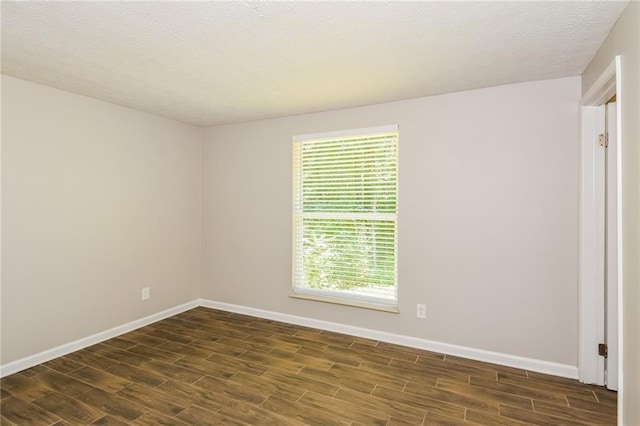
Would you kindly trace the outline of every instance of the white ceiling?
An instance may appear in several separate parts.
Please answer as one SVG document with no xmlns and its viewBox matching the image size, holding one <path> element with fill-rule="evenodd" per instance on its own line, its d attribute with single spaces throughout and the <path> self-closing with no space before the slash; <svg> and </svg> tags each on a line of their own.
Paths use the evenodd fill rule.
<svg viewBox="0 0 640 426">
<path fill-rule="evenodd" d="M 581 74 L 629 2 L 324 2 L 32 2 L 2 2 L 2 72 L 10 75 L 198 125 L 212 125 L 364 105 L 524 81 L 556 78 Z"/>
</svg>

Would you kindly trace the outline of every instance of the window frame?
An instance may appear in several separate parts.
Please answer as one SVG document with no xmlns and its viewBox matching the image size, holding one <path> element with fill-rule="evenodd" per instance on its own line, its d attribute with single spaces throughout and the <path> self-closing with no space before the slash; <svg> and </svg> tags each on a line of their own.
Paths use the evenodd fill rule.
<svg viewBox="0 0 640 426">
<path fill-rule="evenodd" d="M 398 256 L 398 216 L 399 208 L 398 204 L 399 186 L 399 125 L 393 125 L 374 127 L 292 136 L 292 169 L 293 173 L 292 198 L 292 280 L 290 297 L 375 310 L 394 313 L 399 313 Z M 303 268 L 298 262 L 304 263 L 304 253 L 299 253 L 302 249 L 298 240 L 299 231 L 297 228 L 305 212 L 300 210 L 302 195 L 302 155 L 301 144 L 315 141 L 319 143 L 340 139 L 353 139 L 361 137 L 372 137 L 385 134 L 386 133 L 395 133 L 395 211 L 391 213 L 381 213 L 375 212 L 361 213 L 374 219 L 392 220 L 394 232 L 393 236 L 394 240 L 393 255 L 394 265 L 393 274 L 394 284 L 393 288 L 394 298 L 389 299 L 367 295 L 360 295 L 344 292 L 328 290 L 299 287 L 298 282 L 299 275 L 304 275 Z M 340 211 L 326 213 L 327 216 L 340 216 Z"/>
</svg>

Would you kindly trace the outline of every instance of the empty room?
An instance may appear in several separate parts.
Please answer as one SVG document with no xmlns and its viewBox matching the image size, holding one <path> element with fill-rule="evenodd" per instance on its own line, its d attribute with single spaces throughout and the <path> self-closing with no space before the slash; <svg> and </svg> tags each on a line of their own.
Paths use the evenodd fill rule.
<svg viewBox="0 0 640 426">
<path fill-rule="evenodd" d="M 0 424 L 8 425 L 613 425 L 640 426 L 640 2 L 628 1 L 424 2 L 83 1 L 1 2 L 1 103 Z"/>
</svg>

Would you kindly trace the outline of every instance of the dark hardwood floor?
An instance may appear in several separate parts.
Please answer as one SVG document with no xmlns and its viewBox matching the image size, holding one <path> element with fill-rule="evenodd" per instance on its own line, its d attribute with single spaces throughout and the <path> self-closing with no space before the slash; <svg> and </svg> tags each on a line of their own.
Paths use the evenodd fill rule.
<svg viewBox="0 0 640 426">
<path fill-rule="evenodd" d="M 572 380 L 344 335 L 204 308 L 196 308 L 113 339 L 4 378 L 1 382 L 1 425 L 210 425 L 287 425 L 291 424 L 346 425 L 419 425 L 424 424 L 537 425 L 614 425 L 616 421 L 616 393 Z"/>
</svg>

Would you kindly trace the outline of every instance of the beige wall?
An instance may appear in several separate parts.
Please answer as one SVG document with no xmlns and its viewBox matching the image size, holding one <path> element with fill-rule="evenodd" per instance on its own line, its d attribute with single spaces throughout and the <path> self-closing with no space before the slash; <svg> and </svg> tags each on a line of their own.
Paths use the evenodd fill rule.
<svg viewBox="0 0 640 426">
<path fill-rule="evenodd" d="M 3 364 L 162 310 L 199 297 L 533 358 L 576 366 L 577 328 L 577 265 L 578 121 L 579 77 L 526 83 L 372 106 L 206 129 L 200 176 L 202 130 L 110 104 L 3 76 L 2 240 L 2 318 Z M 291 135 L 398 123 L 400 127 L 400 315 L 287 298 L 291 280 Z M 200 294 L 200 230 L 203 211 L 203 286 Z M 415 303 L 426 303 L 428 320 L 415 320 Z M 140 302 L 140 288 L 151 286 L 152 300 Z"/>
<path fill-rule="evenodd" d="M 640 425 L 640 419 L 640 333 L 640 145 L 640 19 L 640 2 L 631 2 L 584 73 L 582 89 L 584 94 L 613 60 L 616 55 L 622 55 L 622 93 L 617 95 L 622 107 L 622 150 L 623 156 L 622 179 L 623 192 L 622 196 L 623 212 L 623 356 L 622 395 L 623 415 L 620 424 L 629 425 Z"/>
<path fill-rule="evenodd" d="M 9 77 L 2 76 L 2 365 L 198 298 L 200 292 L 201 220 L 201 129 L 107 103 Z M 140 301 L 141 287 L 151 287 L 151 300 Z"/>
<path fill-rule="evenodd" d="M 341 323 L 432 340 L 577 366 L 578 158 L 580 77 L 525 83 L 357 108 L 210 128 L 206 130 L 203 157 L 203 298 Z M 400 315 L 289 298 L 291 279 L 291 135 L 384 125 L 400 125 L 399 250 Z M 427 304 L 427 320 L 415 319 L 416 302 Z"/>
</svg>

